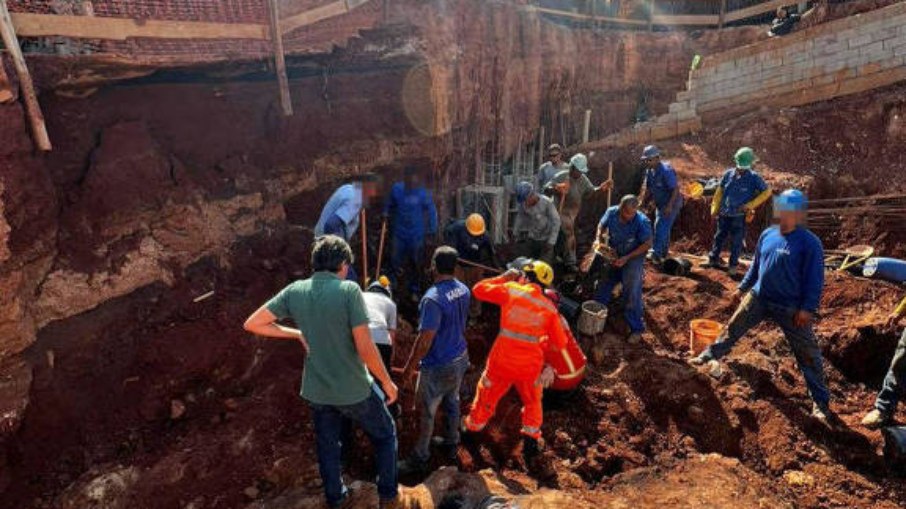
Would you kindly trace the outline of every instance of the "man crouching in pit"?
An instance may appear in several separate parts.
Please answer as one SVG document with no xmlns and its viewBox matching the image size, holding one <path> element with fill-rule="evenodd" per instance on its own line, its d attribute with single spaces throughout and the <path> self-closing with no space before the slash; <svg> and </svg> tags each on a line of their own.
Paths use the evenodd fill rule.
<svg viewBox="0 0 906 509">
<path fill-rule="evenodd" d="M 316 239 L 312 249 L 311 260 L 314 273 L 310 278 L 292 283 L 251 315 L 243 325 L 247 331 L 263 337 L 299 341 L 307 353 L 303 372 L 301 397 L 310 403 L 313 416 L 319 466 L 328 505 L 332 508 L 341 506 L 350 495 L 341 477 L 341 456 L 343 421 L 352 421 L 365 431 L 376 450 L 377 482 L 381 508 L 399 507 L 397 476 L 397 437 L 395 425 L 387 406 L 397 400 L 398 389 L 392 380 L 370 335 L 368 318 L 362 294 L 355 282 L 345 280 L 353 258 L 349 245 L 339 236 L 327 235 Z M 298 329 L 281 326 L 276 320 L 291 317 Z M 372 374 L 378 379 L 383 391 L 373 382 Z"/>
<path fill-rule="evenodd" d="M 812 416 L 825 424 L 830 424 L 836 420 L 829 407 L 830 394 L 827 388 L 823 368 L 823 358 L 813 328 L 813 322 L 819 306 L 824 284 L 824 258 L 821 240 L 804 226 L 808 201 L 802 192 L 791 188 L 775 199 L 774 208 L 779 217 L 779 223 L 764 230 L 759 239 L 752 264 L 733 297 L 740 304 L 721 336 L 700 355 L 690 360 L 693 365 L 701 365 L 715 361 L 726 355 L 743 335 L 764 320 L 771 320 L 781 328 L 804 377 L 808 391 L 813 400 Z"/>
</svg>

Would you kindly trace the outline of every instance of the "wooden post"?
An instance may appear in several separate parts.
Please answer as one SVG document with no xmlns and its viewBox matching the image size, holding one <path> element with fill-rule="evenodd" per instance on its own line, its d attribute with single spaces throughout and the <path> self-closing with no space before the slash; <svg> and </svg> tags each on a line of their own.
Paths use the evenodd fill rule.
<svg viewBox="0 0 906 509">
<path fill-rule="evenodd" d="M 538 148 L 538 159 L 539 157 L 538 167 L 544 164 L 545 150 L 544 142 L 545 134 L 545 128 L 542 124 L 540 127 L 538 143 L 539 143 Z"/>
<path fill-rule="evenodd" d="M 289 116 L 293 115 L 293 111 L 286 68 L 283 41 L 283 35 L 280 20 L 278 4 L 278 0 L 269 0 L 270 22 L 272 43 L 274 47 L 275 65 L 280 95 L 280 100 L 284 116 Z"/>
<path fill-rule="evenodd" d="M 35 144 L 41 151 L 50 151 L 52 147 L 47 131 L 45 122 L 36 94 L 33 81 L 17 38 L 10 14 L 7 7 L 6 0 L 0 0 L 0 34 L 5 45 L 11 56 L 19 78 L 21 93 L 24 100 Z"/>
<path fill-rule="evenodd" d="M 655 0 L 649 0 L 649 9 L 648 30 L 649 32 L 653 31 L 653 21 L 655 13 Z"/>
<path fill-rule="evenodd" d="M 587 144 L 589 141 L 590 131 L 590 127 L 591 115 L 592 111 L 589 109 L 585 111 L 582 140 L 583 144 Z"/>
<path fill-rule="evenodd" d="M 368 274 L 367 229 L 367 212 L 363 205 L 360 217 L 360 228 L 362 248 L 362 288 L 365 289 L 368 283 Z"/>
<path fill-rule="evenodd" d="M 612 199 L 613 185 L 608 191 L 607 200 L 607 205 L 609 209 L 612 205 Z M 608 180 L 612 181 L 613 177 L 613 163 L 611 160 L 608 165 Z"/>
<path fill-rule="evenodd" d="M 726 16 L 727 4 L 727 0 L 720 0 L 720 8 L 718 25 L 718 29 L 722 29 L 724 25 Z"/>
</svg>

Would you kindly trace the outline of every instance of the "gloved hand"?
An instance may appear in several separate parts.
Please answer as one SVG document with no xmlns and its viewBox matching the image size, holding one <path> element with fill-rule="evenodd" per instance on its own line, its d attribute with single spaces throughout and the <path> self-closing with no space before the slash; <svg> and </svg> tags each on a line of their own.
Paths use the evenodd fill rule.
<svg viewBox="0 0 906 509">
<path fill-rule="evenodd" d="M 522 276 L 522 271 L 514 268 L 509 268 L 503 275 L 511 280 L 515 280 Z"/>
<path fill-rule="evenodd" d="M 555 377 L 555 372 L 550 365 L 545 365 L 544 369 L 538 379 L 538 383 L 544 388 L 550 387 L 554 381 Z"/>
</svg>

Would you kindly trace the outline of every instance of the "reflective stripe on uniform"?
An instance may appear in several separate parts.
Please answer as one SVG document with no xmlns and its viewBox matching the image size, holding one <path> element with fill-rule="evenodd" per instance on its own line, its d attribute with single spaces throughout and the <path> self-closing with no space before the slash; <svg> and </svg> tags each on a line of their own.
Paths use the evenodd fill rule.
<svg viewBox="0 0 906 509">
<path fill-rule="evenodd" d="M 538 343 L 541 339 L 538 337 L 533 335 L 522 333 L 505 328 L 501 328 L 498 335 L 506 338 L 533 343 Z"/>
<path fill-rule="evenodd" d="M 569 373 L 573 373 L 576 371 L 575 366 L 572 360 L 572 359 L 566 349 L 565 348 L 561 350 L 562 355 L 568 367 L 569 371 Z"/>
<path fill-rule="evenodd" d="M 524 290 L 508 286 L 507 289 L 511 296 L 523 298 L 543 308 L 548 311 L 557 312 L 551 301 L 550 301 L 545 298 L 540 298 Z"/>
<path fill-rule="evenodd" d="M 569 380 L 577 378 L 583 375 L 586 371 L 586 367 L 584 366 L 577 371 L 562 375 L 557 374 L 557 378 L 561 380 Z"/>
<path fill-rule="evenodd" d="M 533 427 L 527 426 L 522 426 L 521 433 L 529 436 L 535 438 L 540 437 L 541 433 L 540 428 Z"/>
</svg>

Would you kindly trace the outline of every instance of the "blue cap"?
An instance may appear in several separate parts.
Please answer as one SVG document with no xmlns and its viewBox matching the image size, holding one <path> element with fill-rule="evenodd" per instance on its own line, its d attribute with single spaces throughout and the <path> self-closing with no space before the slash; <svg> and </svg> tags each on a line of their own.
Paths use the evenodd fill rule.
<svg viewBox="0 0 906 509">
<path fill-rule="evenodd" d="M 531 182 L 523 181 L 517 183 L 515 187 L 515 192 L 516 198 L 518 203 L 524 203 L 529 196 L 534 193 L 534 187 Z"/>
<path fill-rule="evenodd" d="M 660 156 L 660 152 L 658 148 L 654 145 L 647 145 L 643 150 L 641 158 L 643 160 L 645 160 Z"/>
<path fill-rule="evenodd" d="M 797 189 L 789 189 L 780 194 L 779 196 L 774 199 L 774 210 L 779 212 L 788 211 L 806 211 L 808 202 L 806 195 Z"/>
</svg>

